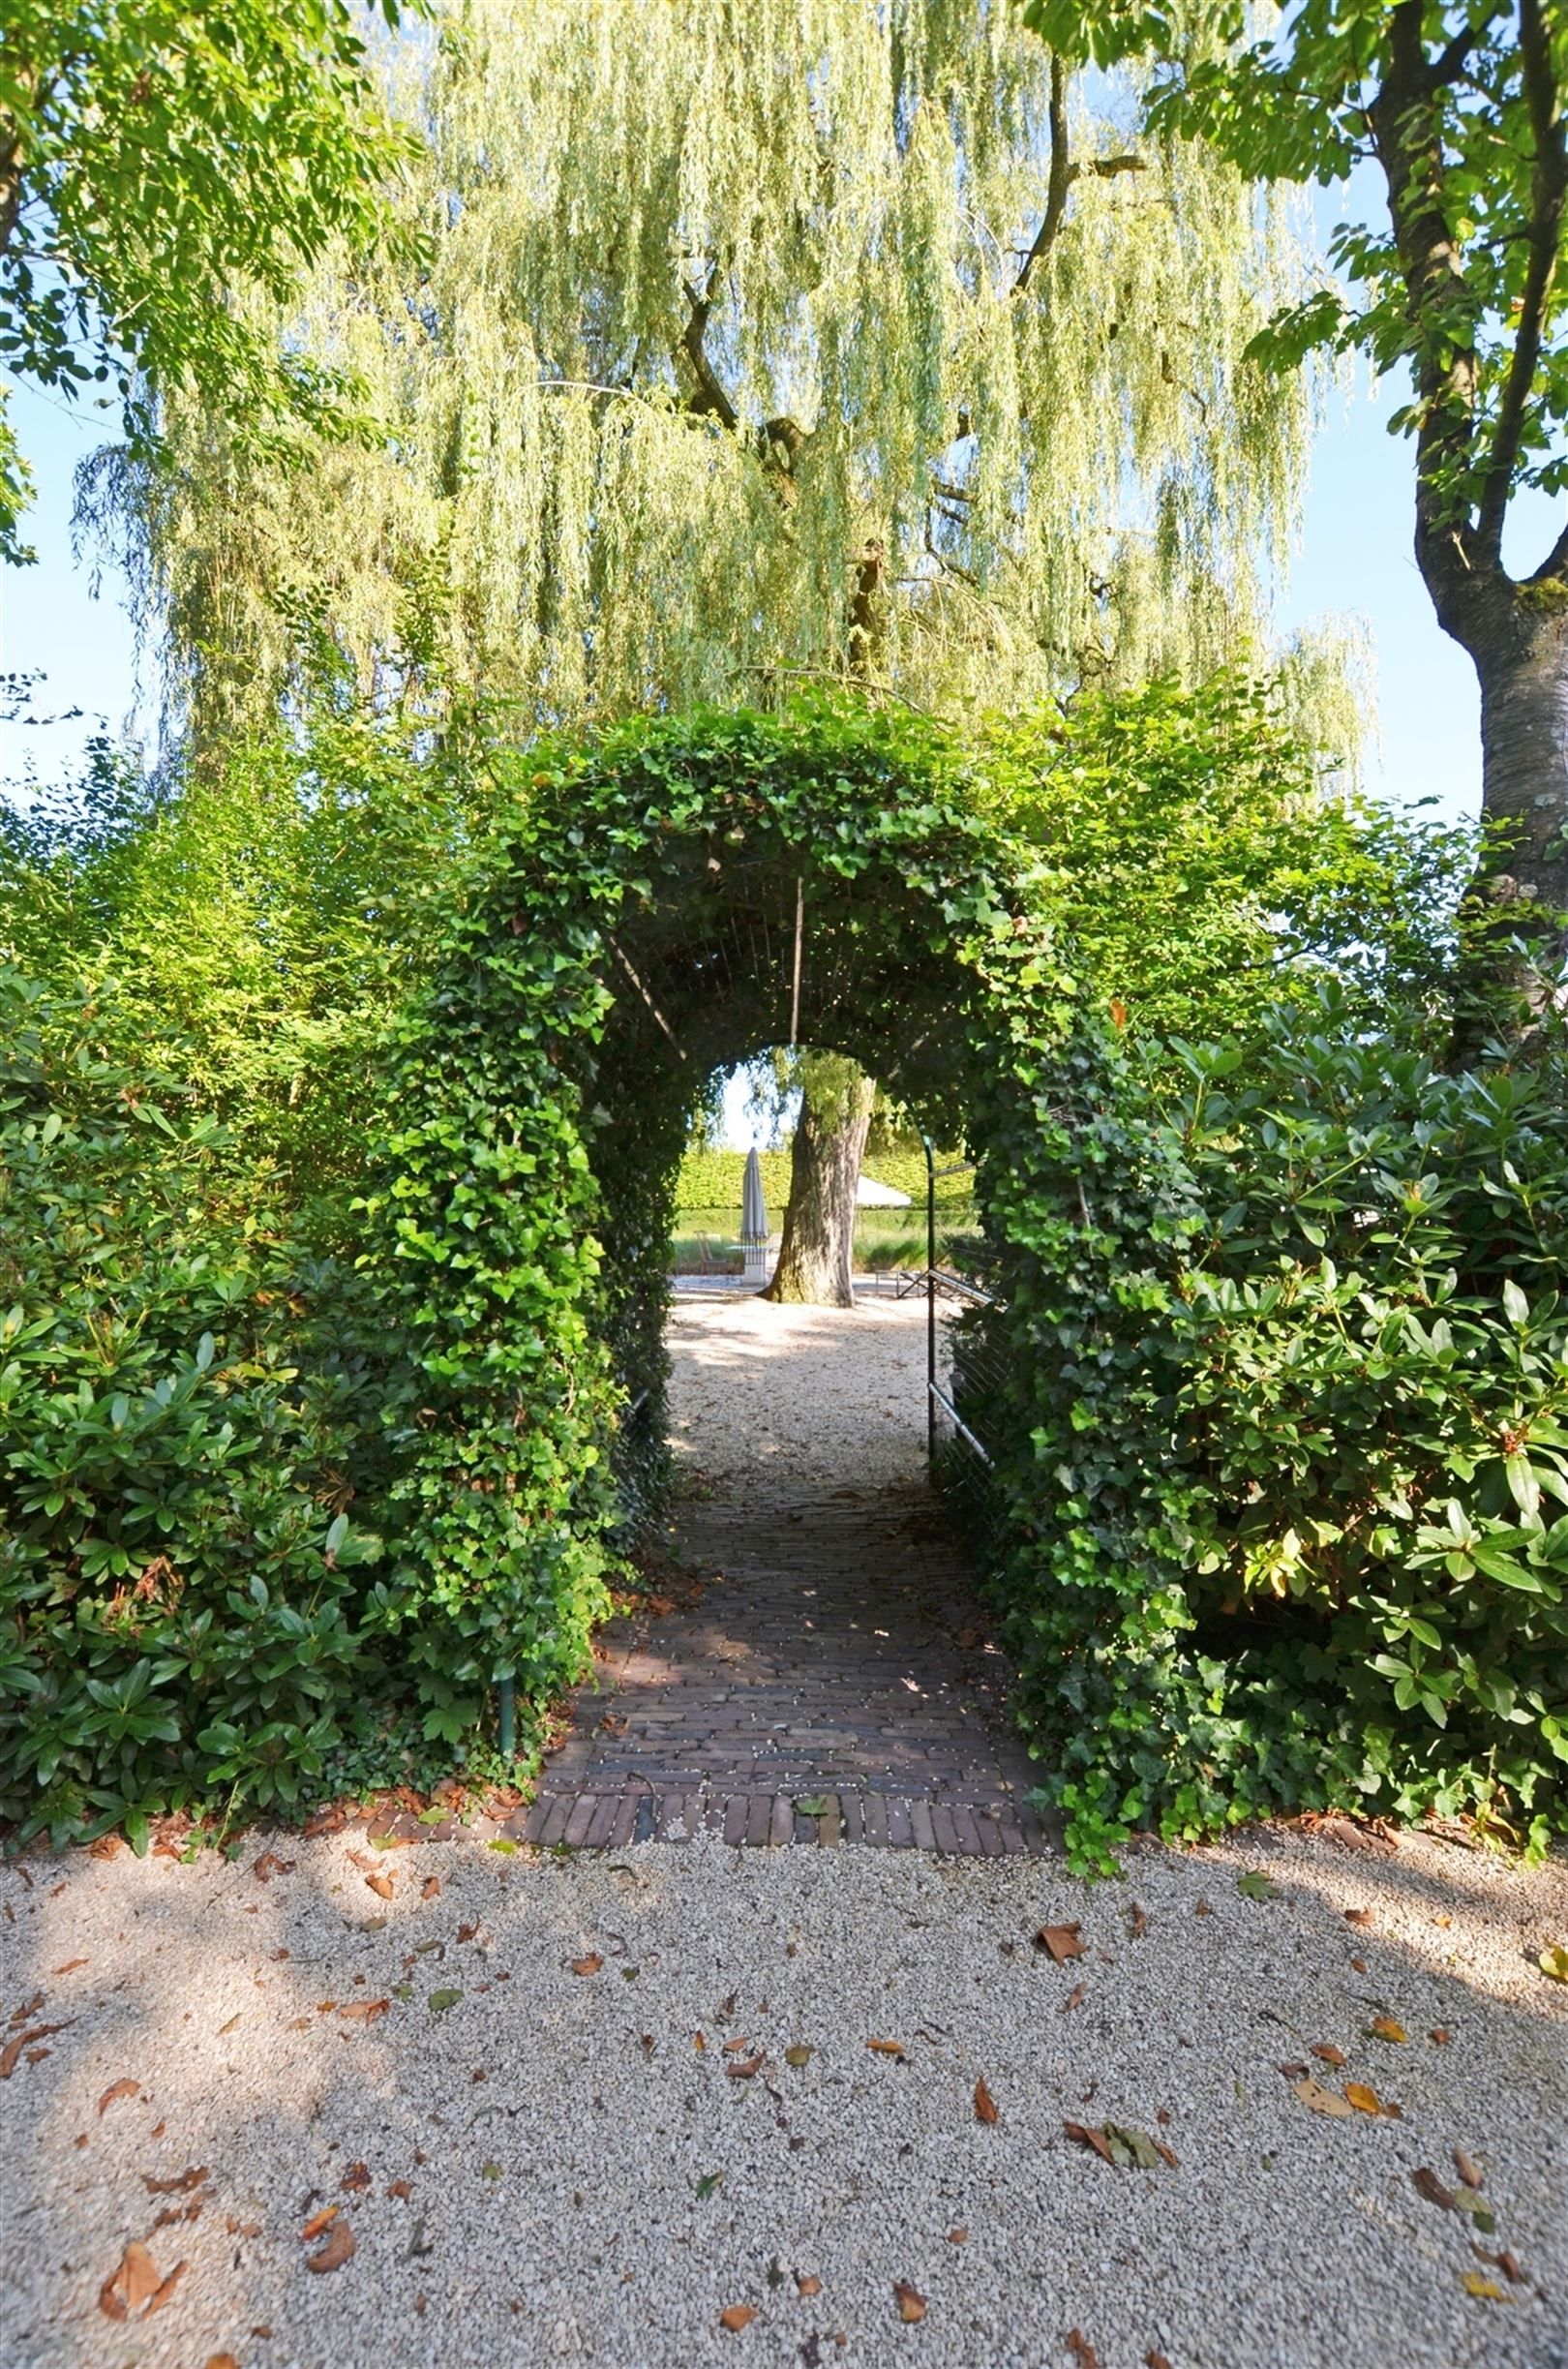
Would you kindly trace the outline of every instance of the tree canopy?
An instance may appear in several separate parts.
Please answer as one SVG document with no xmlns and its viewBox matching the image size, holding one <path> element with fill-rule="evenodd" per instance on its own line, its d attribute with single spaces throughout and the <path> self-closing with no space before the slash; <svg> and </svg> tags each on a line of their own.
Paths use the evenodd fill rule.
<svg viewBox="0 0 1568 2369">
<path fill-rule="evenodd" d="M 237 440 L 255 443 L 290 415 L 323 425 L 344 394 L 341 379 L 316 358 L 282 347 L 244 308 L 248 293 L 286 303 L 303 266 L 319 259 L 333 240 L 363 240 L 379 218 L 379 180 L 407 144 L 383 122 L 358 12 L 340 0 L 10 0 L 0 49 L 0 361 L 10 373 L 63 391 L 108 382 L 130 407 L 134 440 L 144 445 L 158 404 L 184 389 L 222 408 Z M 0 559 L 27 558 L 15 532 L 31 481 L 0 399 Z M 387 24 L 398 24 L 398 0 L 381 0 Z"/>
<path fill-rule="evenodd" d="M 358 377 L 385 432 L 372 447 L 319 449 L 307 483 L 233 444 L 224 419 L 196 403 L 171 407 L 172 474 L 132 485 L 188 690 L 218 705 L 277 692 L 302 612 L 334 635 L 373 680 L 418 609 L 428 653 L 456 685 L 508 702 L 519 733 L 708 698 L 763 698 L 826 673 L 891 686 L 924 705 L 1032 697 L 1068 680 L 1203 672 L 1263 627 L 1268 568 L 1291 522 L 1308 433 L 1307 394 L 1275 386 L 1245 356 L 1258 330 L 1304 288 L 1289 225 L 1201 141 L 1138 133 L 1136 77 L 1078 77 L 1007 11 L 958 0 L 811 0 L 803 7 L 547 0 L 526 11 L 471 0 L 399 55 L 396 106 L 425 142 L 399 227 L 365 268 L 330 257 L 276 333 L 322 367 Z"/>
</svg>

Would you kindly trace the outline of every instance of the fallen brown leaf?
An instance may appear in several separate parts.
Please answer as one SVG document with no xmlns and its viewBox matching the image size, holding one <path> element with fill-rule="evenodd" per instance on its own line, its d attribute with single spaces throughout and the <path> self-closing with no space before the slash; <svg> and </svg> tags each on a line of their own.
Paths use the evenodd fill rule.
<svg viewBox="0 0 1568 2369">
<path fill-rule="evenodd" d="M 1494 2254 L 1476 2244 L 1472 2244 L 1472 2250 L 1480 2260 L 1501 2269 L 1513 2285 L 1523 2283 L 1524 2275 L 1517 2255 L 1510 2248 Z"/>
<path fill-rule="evenodd" d="M 1167 2356 L 1158 2350 L 1151 2350 L 1144 2355 L 1144 2369 L 1172 2369 Z"/>
<path fill-rule="evenodd" d="M 1107 2163 L 1114 2164 L 1114 2156 L 1102 2131 L 1098 2127 L 1082 2125 L 1076 2122 L 1070 2121 L 1063 2124 L 1064 2133 L 1069 2139 L 1089 2145 Z"/>
<path fill-rule="evenodd" d="M 187 2193 L 205 2182 L 210 2175 L 207 2167 L 188 2167 L 182 2173 L 162 2180 L 151 2175 L 141 2174 L 144 2185 L 150 2195 L 166 2195 Z"/>
<path fill-rule="evenodd" d="M 985 2125 L 995 2125 L 999 2120 L 999 2111 L 984 2080 L 981 2077 L 977 2081 L 974 2092 L 974 2110 L 977 2120 Z"/>
<path fill-rule="evenodd" d="M 1434 2046 L 1443 2047 L 1450 2045 L 1452 2040 L 1452 2032 L 1445 2027 L 1434 2027 L 1429 2031 L 1429 2039 Z"/>
<path fill-rule="evenodd" d="M 1141 1938 L 1146 1930 L 1148 1923 L 1147 1913 L 1139 1903 L 1133 1901 L 1131 1905 L 1131 1938 L 1134 1940 Z"/>
<path fill-rule="evenodd" d="M 393 1878 L 389 1874 L 382 1872 L 368 1874 L 365 1879 L 367 1887 L 378 1898 L 388 1900 L 392 1898 L 394 1890 Z"/>
<path fill-rule="evenodd" d="M 21 2030 L 0 2050 L 0 2080 L 10 2079 L 24 2051 L 33 2045 L 66 2028 L 66 2022 L 52 2024 L 37 2025 Z"/>
<path fill-rule="evenodd" d="M 140 2095 L 139 2082 L 133 2079 L 123 2078 L 110 2085 L 103 2094 L 98 2103 L 98 2113 L 101 2118 L 109 2105 L 123 2098 L 133 2098 Z"/>
<path fill-rule="evenodd" d="M 411 2198 L 411 2186 L 406 2179 L 398 2179 L 389 2183 L 386 2192 L 387 2198 L 407 2201 Z"/>
<path fill-rule="evenodd" d="M 1084 1946 L 1080 1937 L 1080 1925 L 1076 1922 L 1067 1925 L 1041 1925 L 1036 1935 L 1036 1947 L 1049 1953 L 1054 1962 L 1059 1964 L 1080 1957 L 1084 1954 Z"/>
<path fill-rule="evenodd" d="M 1369 2029 L 1369 2035 L 1392 2044 L 1404 2045 L 1408 2037 L 1402 2026 L 1391 2017 L 1380 2016 L 1374 2019 Z"/>
<path fill-rule="evenodd" d="M 1099 2356 L 1095 2348 L 1076 2327 L 1068 2332 L 1065 2342 L 1079 2369 L 1099 2369 Z"/>
<path fill-rule="evenodd" d="M 822 2280 L 818 2275 L 796 2273 L 796 2282 L 799 2293 L 803 2297 L 811 2297 L 817 2295 L 822 2291 Z"/>
<path fill-rule="evenodd" d="M 210 2355 L 203 2365 L 203 2369 L 240 2369 L 240 2365 L 235 2356 L 229 2353 Z"/>
<path fill-rule="evenodd" d="M 269 1847 L 261 1853 L 252 1867 L 252 1874 L 263 1884 L 269 1882 L 274 1873 L 286 1873 L 292 1871 L 295 1862 L 284 1859 Z"/>
<path fill-rule="evenodd" d="M 1195 1916 L 1208 1917 L 1213 1913 L 1211 1905 L 1206 1898 L 1200 1898 L 1195 1905 L 1193 1912 Z"/>
<path fill-rule="evenodd" d="M 911 2324 L 920 2322 L 926 2316 L 927 2306 L 925 2298 L 908 2282 L 898 2281 L 893 2284 L 893 2293 L 900 2320 Z"/>
<path fill-rule="evenodd" d="M 570 1961 L 570 1970 L 576 1975 L 582 1977 L 592 1977 L 602 1970 L 604 1960 L 601 1954 L 591 1953 L 584 1957 Z"/>
<path fill-rule="evenodd" d="M 1312 2044 L 1310 2053 L 1335 2068 L 1343 2068 L 1347 2062 L 1346 2054 L 1333 2044 Z"/>
<path fill-rule="evenodd" d="M 1321 2084 L 1310 2076 L 1292 2083 L 1293 2092 L 1301 2102 L 1315 2112 L 1328 2116 L 1346 2117 L 1356 2111 L 1346 2098 Z"/>
<path fill-rule="evenodd" d="M 1452 2152 L 1453 2160 L 1462 2181 L 1468 2187 L 1479 2192 L 1484 2187 L 1484 2177 L 1481 2170 L 1462 2148 L 1455 2146 Z"/>
<path fill-rule="evenodd" d="M 356 2249 L 353 2233 L 347 2221 L 339 2219 L 329 2232 L 317 2253 L 306 2256 L 306 2268 L 312 2272 L 325 2273 L 342 2266 L 352 2257 Z"/>
<path fill-rule="evenodd" d="M 744 2304 L 739 2304 L 727 2307 L 719 2313 L 719 2325 L 729 2332 L 736 2333 L 743 2331 L 758 2315 L 755 2308 Z"/>
<path fill-rule="evenodd" d="M 744 2036 L 736 2036 L 722 2043 L 722 2053 L 729 2055 L 742 2053 L 750 2047 L 749 2040 Z"/>
<path fill-rule="evenodd" d="M 348 2167 L 343 2177 L 341 2185 L 345 2190 L 354 2194 L 369 2189 L 371 2178 L 367 2165 L 362 2161 L 356 2161 Z"/>
<path fill-rule="evenodd" d="M 479 1927 L 477 1920 L 460 1924 L 456 1935 L 457 1944 L 463 1944 L 473 1939 L 478 1932 Z"/>
<path fill-rule="evenodd" d="M 321 2208 L 307 2221 L 301 2232 L 302 2242 L 310 2242 L 322 2233 L 339 2215 L 341 2208 L 336 2202 Z"/>
<path fill-rule="evenodd" d="M 1060 2011 L 1064 2015 L 1069 2013 L 1080 2005 L 1087 1994 L 1088 1987 L 1086 1982 L 1080 1981 L 1074 1987 Z"/>
<path fill-rule="evenodd" d="M 726 2075 L 733 2080 L 750 2080 L 761 2070 L 767 2060 L 765 2051 L 758 2051 L 747 2059 L 732 2061 L 725 2065 Z"/>
<path fill-rule="evenodd" d="M 441 1890 L 440 1878 L 431 1874 L 425 1878 L 421 1890 L 421 1898 L 427 1900 L 437 1897 Z"/>
<path fill-rule="evenodd" d="M 946 2232 L 947 2241 L 953 2244 L 962 2244 L 968 2241 L 969 2232 L 966 2226 L 958 2226 Z"/>
<path fill-rule="evenodd" d="M 345 2005 L 340 2011 L 344 2020 L 359 2020 L 369 2022 L 390 2012 L 390 1997 L 382 1997 L 377 1999 L 352 2002 Z"/>
<path fill-rule="evenodd" d="M 90 1960 L 82 1956 L 67 1961 L 59 1967 L 53 1970 L 53 1977 L 58 1978 L 69 1974 L 88 1964 Z"/>
<path fill-rule="evenodd" d="M 1453 2210 L 1456 2206 L 1456 2201 L 1452 2193 L 1430 2168 L 1422 2167 L 1411 2172 L 1411 2181 L 1418 2194 L 1426 2201 L 1442 2209 Z"/>
<path fill-rule="evenodd" d="M 869 2051 L 891 2056 L 901 2061 L 906 2059 L 907 2053 L 901 2042 L 895 2040 L 881 2038 L 869 2038 L 866 2045 Z"/>
<path fill-rule="evenodd" d="M 1355 1928 L 1370 1928 L 1373 1921 L 1372 1912 L 1367 1908 L 1350 1908 L 1343 1911 L 1344 1922 Z"/>
<path fill-rule="evenodd" d="M 1366 2084 L 1350 2081 L 1345 2084 L 1344 2095 L 1349 2104 L 1358 2111 L 1374 2116 L 1378 2115 L 1382 2110 L 1381 2103 L 1374 2089 Z"/>
<path fill-rule="evenodd" d="M 1364 1974 L 1368 1971 L 1367 1962 L 1362 1957 L 1354 1956 L 1349 1961 L 1353 1970 Z"/>
<path fill-rule="evenodd" d="M 169 2299 L 189 2264 L 183 2260 L 162 2280 L 147 2247 L 136 2240 L 127 2246 L 120 2263 L 100 2291 L 100 2309 L 112 2320 L 125 2321 L 134 2313 L 144 2319 L 153 2315 Z"/>
</svg>

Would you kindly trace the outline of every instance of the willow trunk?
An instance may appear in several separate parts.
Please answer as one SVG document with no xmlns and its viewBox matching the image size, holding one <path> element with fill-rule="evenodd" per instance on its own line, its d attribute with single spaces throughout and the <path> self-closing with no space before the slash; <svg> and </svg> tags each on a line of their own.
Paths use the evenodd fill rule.
<svg viewBox="0 0 1568 2369">
<path fill-rule="evenodd" d="M 791 1187 L 776 1269 L 764 1296 L 776 1302 L 854 1307 L 853 1265 L 857 1190 L 875 1093 L 874 1081 L 861 1074 L 844 1093 L 830 1098 L 824 1109 L 813 1103 L 809 1087 L 804 1091 L 792 1149 Z"/>
</svg>

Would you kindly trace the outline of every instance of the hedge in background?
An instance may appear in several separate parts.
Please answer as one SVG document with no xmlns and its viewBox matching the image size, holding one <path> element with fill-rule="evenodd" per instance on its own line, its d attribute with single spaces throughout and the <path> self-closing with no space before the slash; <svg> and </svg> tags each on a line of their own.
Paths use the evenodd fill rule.
<svg viewBox="0 0 1568 2369">
<path fill-rule="evenodd" d="M 1313 1013 L 1273 1014 L 1258 1051 L 1173 1047 L 1187 1089 L 1171 1096 L 1111 1048 L 1084 1048 L 1039 1108 L 1047 1167 L 991 1200 L 1006 1314 L 976 1328 L 1001 1357 L 972 1354 L 971 1418 L 995 1448 L 1009 1533 L 1002 1570 L 1029 1723 L 1078 1858 L 1102 1860 L 1134 1826 L 1181 1838 L 1258 1812 L 1332 1804 L 1400 1816 L 1472 1811 L 1535 1847 L 1568 1822 L 1568 1120 L 1561 1055 L 1539 1047 L 1531 1066 L 1451 1077 L 1393 1039 L 1369 1040 L 1327 990 Z"/>
</svg>

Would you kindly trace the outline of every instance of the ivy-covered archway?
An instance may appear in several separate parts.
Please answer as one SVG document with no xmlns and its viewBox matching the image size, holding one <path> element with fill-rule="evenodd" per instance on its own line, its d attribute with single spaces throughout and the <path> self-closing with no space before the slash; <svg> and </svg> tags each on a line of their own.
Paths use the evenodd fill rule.
<svg viewBox="0 0 1568 2369">
<path fill-rule="evenodd" d="M 976 809 L 941 739 L 910 722 L 831 708 L 781 717 L 716 715 L 636 726 L 529 761 L 472 863 L 428 990 L 399 1033 L 391 1134 L 370 1212 L 392 1320 L 409 1348 L 397 1411 L 390 1617 L 401 1628 L 436 1732 L 462 1733 L 498 1674 L 515 1673 L 521 1700 L 537 1704 L 580 1674 L 612 1565 L 627 1448 L 662 1442 L 667 1251 L 675 1182 L 693 1106 L 709 1073 L 789 1037 L 853 1055 L 950 1139 L 963 1132 L 978 1160 L 981 1213 L 1012 1200 L 1035 1096 L 1069 1019 L 1069 994 L 1029 864 Z"/>
</svg>

